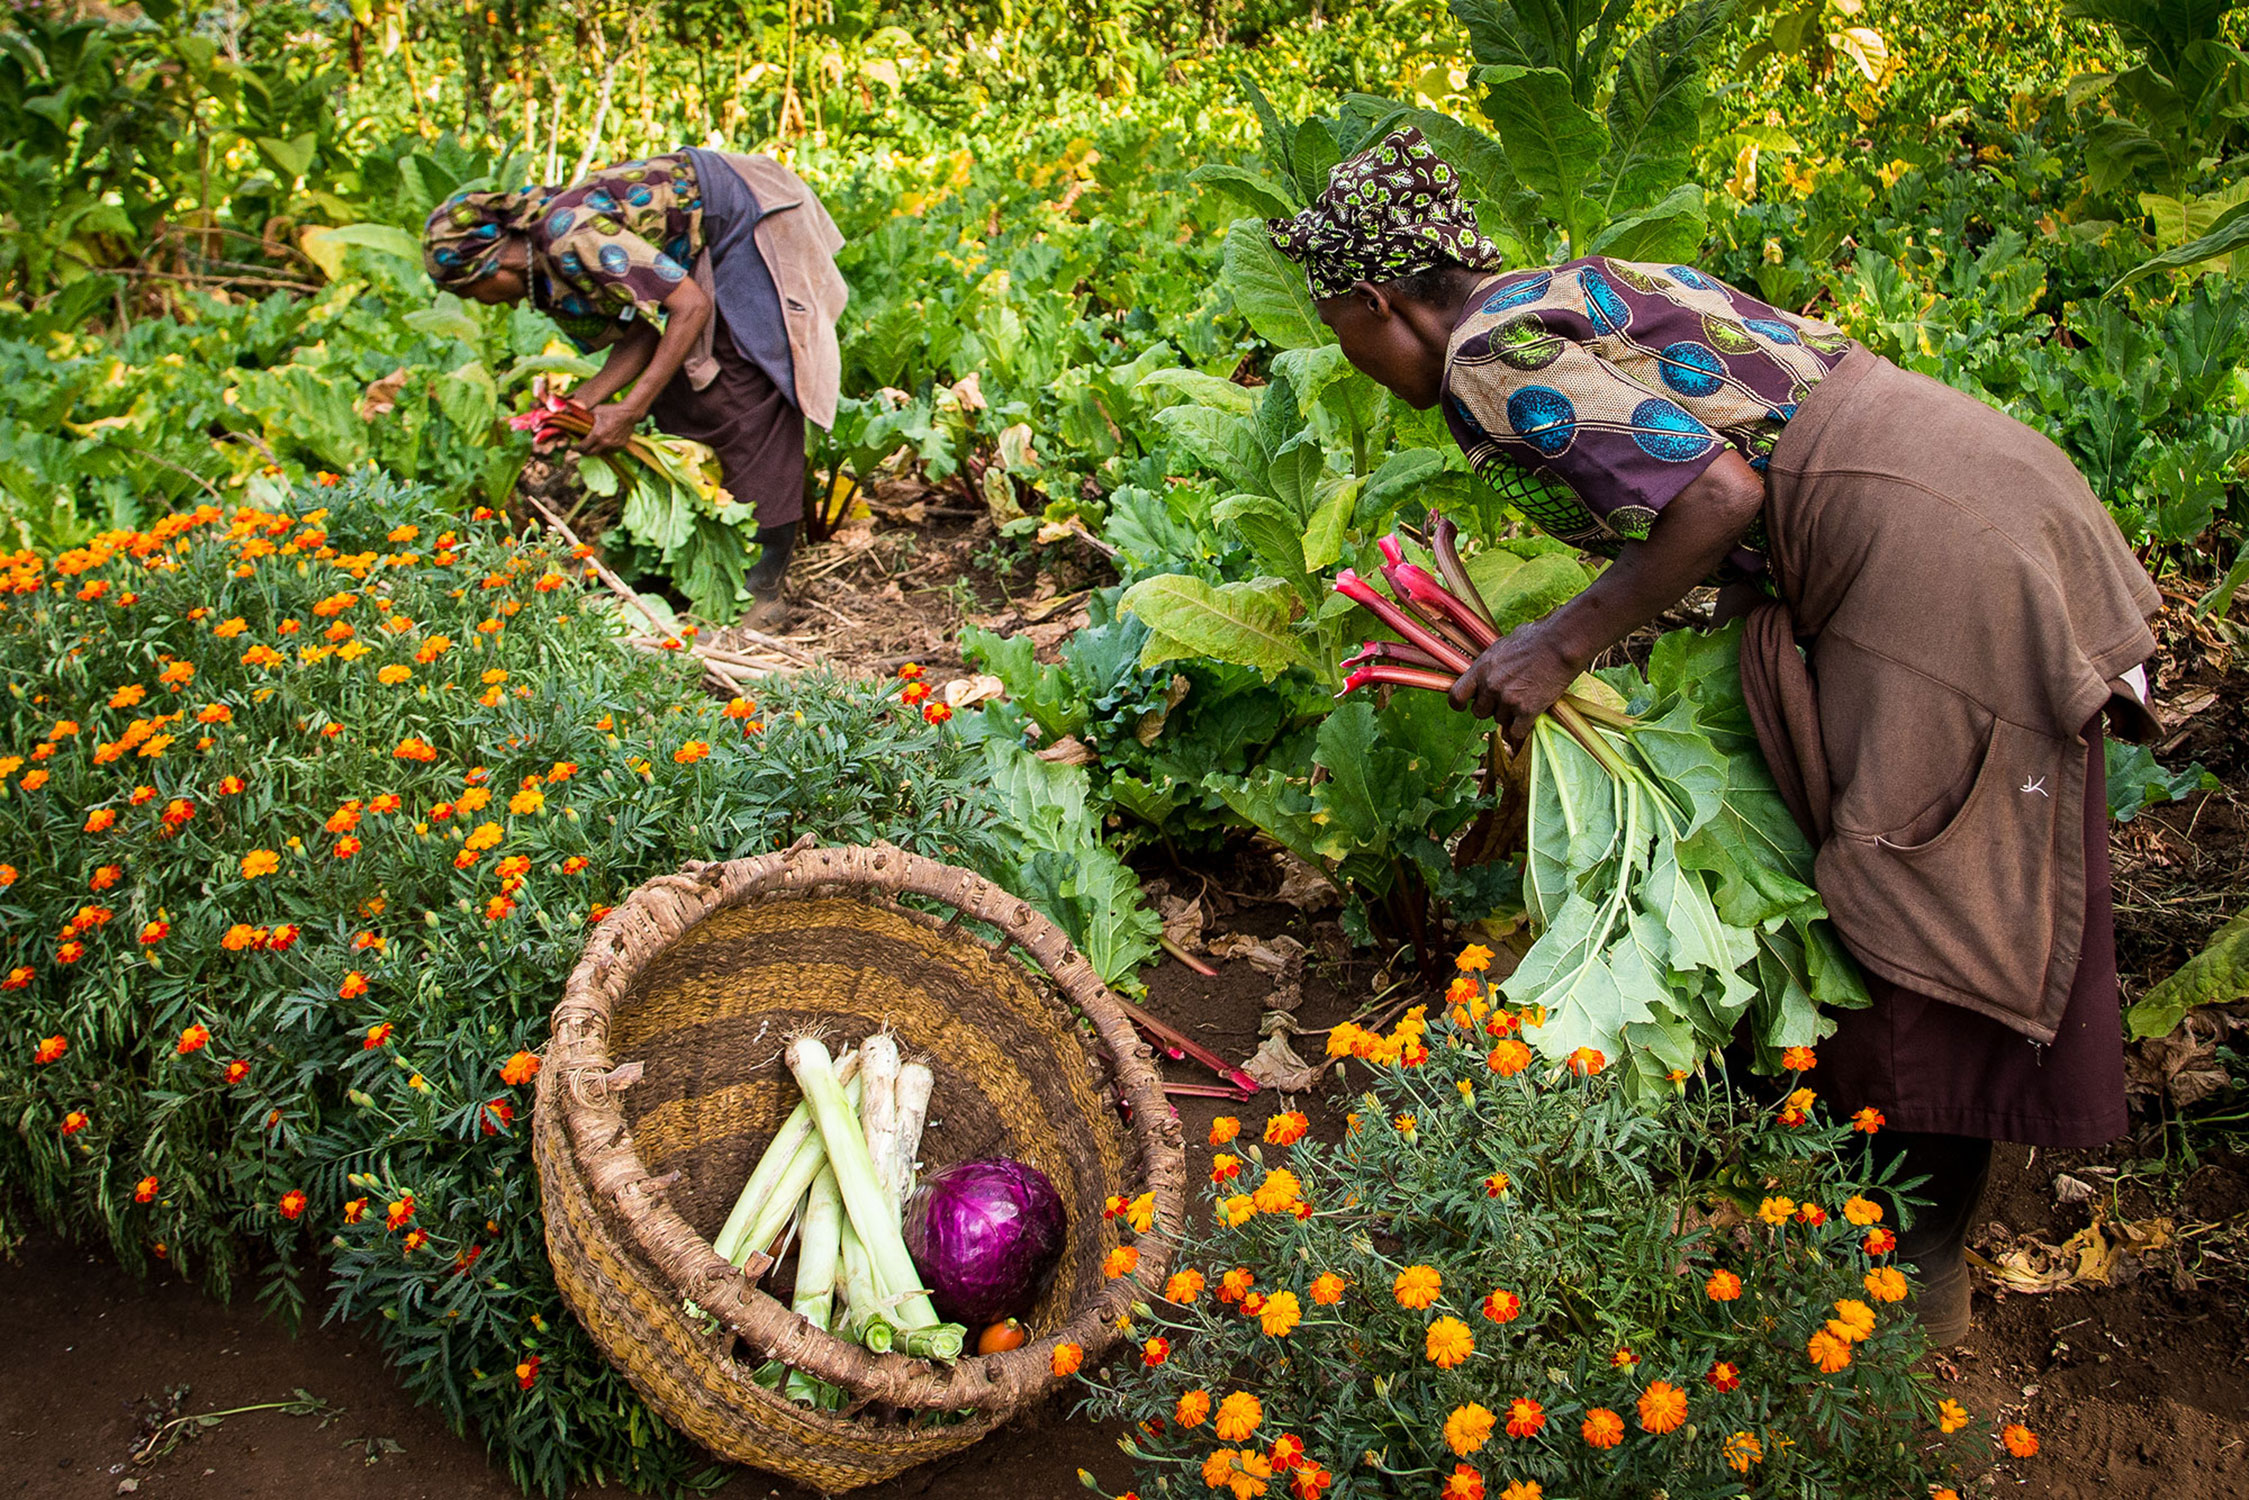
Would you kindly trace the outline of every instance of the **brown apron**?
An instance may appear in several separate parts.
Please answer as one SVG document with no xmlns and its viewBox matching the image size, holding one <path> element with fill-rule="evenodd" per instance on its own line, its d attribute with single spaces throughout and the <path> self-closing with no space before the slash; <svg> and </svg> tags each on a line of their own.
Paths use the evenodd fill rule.
<svg viewBox="0 0 2249 1500">
<path fill-rule="evenodd" d="M 1771 459 L 1765 516 L 1774 578 L 1783 602 L 1753 615 L 1742 652 L 1744 688 L 1766 757 L 1819 852 L 1815 880 L 1847 945 L 1868 971 L 1877 999 L 1822 1048 L 1820 1085 L 1833 1104 L 1881 1108 L 1895 1127 L 2072 1145 L 2107 1138 L 2123 1126 L 2122 1081 L 2098 720 L 2124 674 L 2154 651 L 2146 621 L 2161 601 L 2107 514 L 2064 455 L 2043 437 L 1974 399 L 1857 348 L 1799 405 Z M 2124 713 L 2128 731 L 2147 727 L 2137 700 Z"/>
</svg>

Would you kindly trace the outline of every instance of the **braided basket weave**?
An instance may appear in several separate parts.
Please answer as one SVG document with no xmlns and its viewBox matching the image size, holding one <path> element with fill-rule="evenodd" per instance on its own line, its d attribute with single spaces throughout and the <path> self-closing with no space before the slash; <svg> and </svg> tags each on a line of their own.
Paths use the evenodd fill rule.
<svg viewBox="0 0 2249 1500">
<path fill-rule="evenodd" d="M 1136 1274 L 1108 1280 L 1102 1262 L 1118 1238 L 1101 1211 L 1109 1195 L 1154 1191 L 1159 1227 L 1182 1223 L 1184 1162 L 1179 1133 L 1148 1051 L 1086 961 L 1043 915 L 977 876 L 892 848 L 799 847 L 780 854 L 688 868 L 640 887 L 597 927 L 555 1013 L 532 1126 L 550 1256 L 561 1292 L 594 1340 L 656 1413 L 715 1453 L 836 1494 L 962 1449 L 1060 1385 L 1050 1367 L 1057 1342 L 1082 1345 L 1089 1366 L 1118 1341 L 1117 1318 L 1162 1285 L 1173 1246 L 1162 1233 L 1139 1236 Z M 814 1328 L 721 1259 L 708 1243 L 798 1092 L 779 1055 L 790 1036 L 811 1028 L 841 1046 L 887 1023 L 936 1076 L 925 1165 L 1009 1154 L 1038 1167 L 1054 1182 L 1069 1212 L 1066 1248 L 1021 1349 L 946 1365 L 866 1350 Z M 844 1390 L 848 1404 L 832 1414 L 790 1402 L 750 1378 L 771 1357 Z"/>
</svg>

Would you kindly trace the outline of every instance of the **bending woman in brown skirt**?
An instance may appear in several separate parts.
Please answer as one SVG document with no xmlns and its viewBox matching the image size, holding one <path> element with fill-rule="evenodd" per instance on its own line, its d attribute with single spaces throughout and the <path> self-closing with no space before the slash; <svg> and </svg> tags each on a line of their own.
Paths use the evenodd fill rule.
<svg viewBox="0 0 2249 1500">
<path fill-rule="evenodd" d="M 692 149 L 602 168 L 569 187 L 455 194 L 430 214 L 424 233 L 425 268 L 437 285 L 490 305 L 529 299 L 582 350 L 609 349 L 604 367 L 573 393 L 596 417 L 580 449 L 596 455 L 623 448 L 640 419 L 713 447 L 732 498 L 753 506 L 762 553 L 748 575 L 752 624 L 769 623 L 781 610 L 781 585 L 805 502 L 805 419 L 831 426 L 839 393 L 840 354 L 834 328 L 848 291 L 832 260 L 843 239 L 815 194 L 789 170 L 771 159 Z"/>
<path fill-rule="evenodd" d="M 2153 731 L 2143 692 L 2158 595 L 2094 494 L 2056 446 L 1991 407 L 1876 356 L 1830 326 L 1777 310 L 1691 267 L 1591 258 L 1504 272 L 1444 161 L 1410 128 L 1338 166 L 1315 204 L 1271 226 L 1277 245 L 1307 268 L 1320 314 L 1354 365 L 1418 408 L 1438 406 L 1476 469 L 1552 535 L 1616 559 L 1584 593 L 1486 650 L 1452 695 L 1520 738 L 1592 660 L 1717 575 L 1722 619 L 1746 613 L 1743 679 L 1767 761 L 1818 850 L 1815 883 L 1875 994 L 1871 1009 L 1839 1013 L 1811 1080 L 1835 1112 L 1875 1109 L 1930 1204 L 1901 1239 L 1900 1258 L 1919 1269 L 1918 1311 L 1934 1339 L 1954 1342 L 1970 1322 L 1963 1244 L 1996 1140 L 2084 1148 L 2127 1127 L 2107 845 L 2102 716 L 2133 736 Z"/>
</svg>

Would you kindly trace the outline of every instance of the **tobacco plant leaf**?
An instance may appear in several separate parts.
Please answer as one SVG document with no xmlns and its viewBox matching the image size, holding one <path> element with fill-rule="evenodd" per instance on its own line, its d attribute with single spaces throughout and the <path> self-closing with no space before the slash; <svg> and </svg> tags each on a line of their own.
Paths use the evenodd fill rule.
<svg viewBox="0 0 2249 1500">
<path fill-rule="evenodd" d="M 2199 1005 L 2226 1003 L 2249 996 L 2249 910 L 2226 922 L 2207 947 L 2151 989 L 2126 1015 L 2134 1038 L 2164 1037 L 2177 1027 L 2188 1011 Z"/>
<path fill-rule="evenodd" d="M 1281 350 L 1310 348 L 1332 341 L 1317 314 L 1306 274 L 1275 247 L 1262 219 L 1246 218 L 1235 221 L 1227 233 L 1223 253 L 1223 281 L 1234 297 L 1236 307 L 1257 335 Z"/>
<path fill-rule="evenodd" d="M 1266 578 L 1214 586 L 1190 574 L 1168 574 L 1142 580 L 1126 591 L 1119 602 L 1120 611 L 1138 616 L 1154 631 L 1140 657 L 1143 668 L 1174 659 L 1204 656 L 1257 669 L 1268 681 L 1291 667 L 1309 664 L 1290 626 L 1293 592 L 1282 579 Z"/>
</svg>

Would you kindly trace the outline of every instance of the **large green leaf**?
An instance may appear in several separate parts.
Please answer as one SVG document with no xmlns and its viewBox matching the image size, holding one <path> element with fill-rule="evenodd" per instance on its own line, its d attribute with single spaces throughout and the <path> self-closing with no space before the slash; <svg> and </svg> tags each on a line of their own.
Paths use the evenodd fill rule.
<svg viewBox="0 0 2249 1500">
<path fill-rule="evenodd" d="M 1599 208 L 1587 196 L 1609 146 L 1609 131 L 1601 117 L 1572 98 L 1570 78 L 1559 69 L 1506 66 L 1478 70 L 1477 77 L 1485 90 L 1485 111 L 1493 121 L 1515 178 L 1538 196 L 1543 211 L 1570 237 L 1572 254 L 1579 254 Z"/>
<path fill-rule="evenodd" d="M 2165 1036 L 2176 1028 L 2189 1010 L 2205 1004 L 2223 1004 L 2249 996 L 2249 912 L 2240 913 L 2224 925 L 2206 948 L 2150 990 L 2126 1016 L 2135 1039 Z"/>
<path fill-rule="evenodd" d="M 1211 519 L 1236 531 L 1249 546 L 1261 570 L 1288 582 L 1309 607 L 1318 602 L 1304 559 L 1303 528 L 1290 508 L 1265 495 L 1243 494 L 1233 496 L 1213 507 Z"/>
<path fill-rule="evenodd" d="M 1285 190 L 1268 175 L 1229 163 L 1211 163 L 1197 168 L 1188 174 L 1189 181 L 1230 197 L 1252 213 L 1269 218 L 1290 216 L 1296 211 Z"/>
<path fill-rule="evenodd" d="M 1700 130 L 1699 115 L 1703 96 L 1702 55 L 1724 31 L 1732 15 L 1732 0 L 1698 0 L 1656 24 L 1626 48 L 1618 62 L 1606 114 L 1610 137 L 1610 154 L 1604 169 L 1608 181 L 1603 200 L 1604 214 L 1612 218 L 1635 214 L 1691 177 Z"/>
<path fill-rule="evenodd" d="M 1252 418 L 1209 406 L 1183 404 L 1156 413 L 1156 422 L 1180 445 L 1234 489 L 1254 493 L 1270 493 L 1265 454 Z"/>
<path fill-rule="evenodd" d="M 2219 216 L 2208 231 L 2195 239 L 2146 260 L 2112 284 L 2105 295 L 2111 295 L 2157 271 L 2184 268 L 2234 252 L 2249 244 L 2249 200 L 2234 205 Z"/>
<path fill-rule="evenodd" d="M 1251 388 L 1226 379 L 1183 367 L 1168 366 L 1153 370 L 1137 381 L 1133 389 L 1152 401 L 1169 397 L 1246 416 L 1255 412 L 1256 392 Z"/>
<path fill-rule="evenodd" d="M 1141 664 L 1149 667 L 1182 656 L 1203 656 L 1255 669 L 1270 680 L 1286 669 L 1309 664 L 1290 626 L 1294 591 L 1280 579 L 1263 579 L 1215 586 L 1189 574 L 1169 574 L 1145 579 L 1128 589 L 1119 602 L 1119 610 L 1139 616 L 1156 633 L 1142 653 Z"/>
<path fill-rule="evenodd" d="M 393 225 L 377 223 L 358 223 L 339 227 L 314 226 L 304 229 L 299 237 L 301 247 L 330 280 L 339 279 L 343 273 L 348 250 L 355 247 L 372 250 L 420 264 L 422 254 L 420 243 L 413 235 Z"/>
<path fill-rule="evenodd" d="M 1672 263 L 1697 259 L 1708 230 L 1703 188 L 1692 182 L 1681 184 L 1644 212 L 1613 221 L 1590 239 L 1586 253 L 1624 260 Z"/>
<path fill-rule="evenodd" d="M 1305 272 L 1275 247 L 1262 219 L 1246 218 L 1236 220 L 1228 230 L 1223 249 L 1223 280 L 1241 314 L 1258 336 L 1280 349 L 1309 348 L 1332 341 L 1319 318 Z"/>
<path fill-rule="evenodd" d="M 1463 560 L 1470 577 L 1493 617 L 1496 628 L 1503 632 L 1542 617 L 1583 590 L 1591 580 L 1573 555 L 1551 552 L 1527 560 L 1500 548 L 1484 548 Z"/>
</svg>

